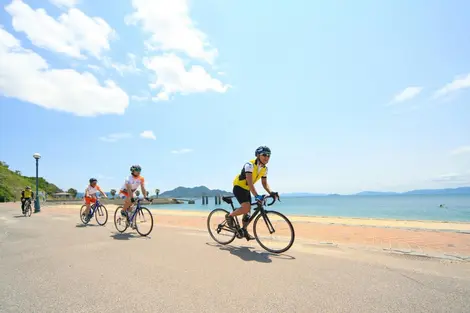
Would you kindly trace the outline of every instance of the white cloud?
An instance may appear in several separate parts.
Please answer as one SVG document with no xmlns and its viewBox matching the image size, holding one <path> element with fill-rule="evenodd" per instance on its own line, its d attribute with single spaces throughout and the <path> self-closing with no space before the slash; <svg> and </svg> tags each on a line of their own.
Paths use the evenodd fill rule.
<svg viewBox="0 0 470 313">
<path fill-rule="evenodd" d="M 142 138 L 153 139 L 151 140 L 156 140 L 156 136 L 154 135 L 153 131 L 149 130 L 147 130 L 143 131 L 140 135 Z"/>
<path fill-rule="evenodd" d="M 184 148 L 186 149 L 172 150 L 171 153 L 176 154 L 182 154 L 189 153 L 193 151 L 194 150 L 190 149 Z"/>
<path fill-rule="evenodd" d="M 470 153 L 470 146 L 463 146 L 459 147 L 451 151 L 451 155 L 457 155 L 461 154 Z"/>
<path fill-rule="evenodd" d="M 395 103 L 402 102 L 408 100 L 409 100 L 415 97 L 421 92 L 423 88 L 421 87 L 408 87 L 396 95 L 395 96 L 392 102 L 397 102 Z"/>
<path fill-rule="evenodd" d="M 434 93 L 434 98 L 445 96 L 453 92 L 457 91 L 461 89 L 470 88 L 470 73 L 465 76 L 456 77 L 452 82 L 447 84 L 443 87 L 438 90 Z"/>
<path fill-rule="evenodd" d="M 104 136 L 98 138 L 101 140 L 107 142 L 115 142 L 122 139 L 130 138 L 132 137 L 131 134 L 127 133 L 115 133 Z"/>
<path fill-rule="evenodd" d="M 150 100 L 151 99 L 147 96 L 143 96 L 133 95 L 131 96 L 131 100 L 141 102 Z"/>
<path fill-rule="evenodd" d="M 51 3 L 60 8 L 66 8 L 73 7 L 77 5 L 79 1 L 77 0 L 49 0 Z"/>
<path fill-rule="evenodd" d="M 86 15 L 81 11 L 75 8 L 68 9 L 68 12 L 60 15 L 57 20 L 47 14 L 47 12 L 42 8 L 35 10 L 20 0 L 14 0 L 4 8 L 12 17 L 12 24 L 14 29 L 19 32 L 24 32 L 31 42 L 36 46 L 56 52 L 61 53 L 77 58 L 84 59 L 83 51 L 99 59 L 104 50 L 109 50 L 109 40 L 115 36 L 115 32 L 102 18 L 96 17 L 90 17 Z"/>
<path fill-rule="evenodd" d="M 466 173 L 450 173 L 442 175 L 433 179 L 433 181 L 441 183 L 461 184 L 465 184 L 470 183 L 470 172 Z"/>
<path fill-rule="evenodd" d="M 154 84 L 150 84 L 151 89 L 159 89 L 159 93 L 152 100 L 168 100 L 173 93 L 179 93 L 184 94 L 211 91 L 222 93 L 226 92 L 230 85 L 223 85 L 221 81 L 211 77 L 202 66 L 194 65 L 187 71 L 182 60 L 173 54 L 168 54 L 161 56 L 156 56 L 148 58 L 144 58 L 144 65 L 149 69 L 154 71 L 157 76 L 157 80 Z"/>
<path fill-rule="evenodd" d="M 113 68 L 123 77 L 125 72 L 132 73 L 142 72 L 140 71 L 142 70 L 138 68 L 136 62 L 136 57 L 133 53 L 128 53 L 127 55 L 128 59 L 129 59 L 127 64 L 117 63 L 112 62 L 110 58 L 108 57 L 104 57 L 103 60 L 104 65 L 109 68 Z"/>
<path fill-rule="evenodd" d="M 7 97 L 11 97 L 35 104 L 45 108 L 68 112 L 80 116 L 95 116 L 101 114 L 123 114 L 128 105 L 129 97 L 123 90 L 112 81 L 106 80 L 103 87 L 95 77 L 89 72 L 80 73 L 71 69 L 51 69 L 45 60 L 33 51 L 22 48 L 19 41 L 12 35 L 0 27 L 0 94 Z"/>
<path fill-rule="evenodd" d="M 176 51 L 184 53 L 191 58 L 205 61 L 212 64 L 217 54 L 217 50 L 208 43 L 207 36 L 195 26 L 189 15 L 189 9 L 187 0 L 174 0 L 170 1 L 164 0 L 132 0 L 132 5 L 135 10 L 132 14 L 126 16 L 125 20 L 127 24 L 141 24 L 144 31 L 151 33 L 150 39 L 145 43 L 146 47 L 152 50 L 168 52 L 169 51 Z"/>
</svg>

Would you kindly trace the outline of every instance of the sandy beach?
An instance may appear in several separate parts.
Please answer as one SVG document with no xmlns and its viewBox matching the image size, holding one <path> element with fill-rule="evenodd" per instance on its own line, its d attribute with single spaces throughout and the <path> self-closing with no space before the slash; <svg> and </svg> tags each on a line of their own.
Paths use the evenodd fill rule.
<svg viewBox="0 0 470 313">
<path fill-rule="evenodd" d="M 378 219 L 345 218 L 331 217 L 315 217 L 287 215 L 295 227 L 296 239 L 295 245 L 303 245 L 307 246 L 313 244 L 319 245 L 338 246 L 345 248 L 390 251 L 403 253 L 462 259 L 470 259 L 470 223 L 455 223 L 432 221 L 413 221 Z M 206 231 L 208 212 L 158 209 L 151 208 L 157 225 L 201 230 Z M 46 214 L 63 213 L 78 214 L 81 205 L 56 205 L 43 207 L 42 213 Z M 107 205 L 110 222 L 112 222 L 116 205 Z"/>
</svg>

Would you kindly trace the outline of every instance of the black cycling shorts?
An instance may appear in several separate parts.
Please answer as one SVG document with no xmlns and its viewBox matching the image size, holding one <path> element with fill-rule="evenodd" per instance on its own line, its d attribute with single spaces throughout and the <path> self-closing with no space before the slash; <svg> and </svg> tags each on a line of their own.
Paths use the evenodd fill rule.
<svg viewBox="0 0 470 313">
<path fill-rule="evenodd" d="M 247 202 L 251 203 L 251 196 L 250 191 L 242 188 L 243 187 L 238 186 L 234 186 L 233 189 L 233 193 L 238 202 L 241 204 L 245 202 Z"/>
</svg>

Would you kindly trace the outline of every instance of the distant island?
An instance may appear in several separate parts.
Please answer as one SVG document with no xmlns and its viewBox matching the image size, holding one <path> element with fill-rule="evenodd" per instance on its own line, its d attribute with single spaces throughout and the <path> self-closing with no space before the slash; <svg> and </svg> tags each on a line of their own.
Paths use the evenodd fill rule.
<svg viewBox="0 0 470 313">
<path fill-rule="evenodd" d="M 373 191 L 363 191 L 358 193 L 352 194 L 348 194 L 347 196 L 381 196 L 402 195 L 470 195 L 470 187 L 459 187 L 455 188 L 433 189 L 420 189 L 403 192 Z M 285 193 L 280 196 L 289 197 L 303 197 L 326 196 L 346 196 L 345 194 L 342 195 L 338 194 L 314 193 Z"/>
<path fill-rule="evenodd" d="M 232 193 L 223 190 L 215 189 L 210 189 L 205 186 L 199 186 L 190 188 L 181 186 L 172 190 L 166 191 L 160 194 L 159 197 L 164 198 L 198 198 L 203 196 L 203 195 L 207 196 L 232 195 Z"/>
</svg>

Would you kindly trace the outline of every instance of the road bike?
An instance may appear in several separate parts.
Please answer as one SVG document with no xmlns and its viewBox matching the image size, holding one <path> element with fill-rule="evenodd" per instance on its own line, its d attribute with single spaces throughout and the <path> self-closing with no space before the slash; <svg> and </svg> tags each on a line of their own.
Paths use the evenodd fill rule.
<svg viewBox="0 0 470 313">
<path fill-rule="evenodd" d="M 153 228 L 153 217 L 149 209 L 145 207 L 141 206 L 142 199 L 137 199 L 136 204 L 132 204 L 128 213 L 125 217 L 121 215 L 122 205 L 117 207 L 115 211 L 114 218 L 114 223 L 117 230 L 122 234 L 129 226 L 137 231 L 141 236 L 145 236 L 149 235 Z M 147 231 L 144 231 L 144 223 L 148 222 L 151 228 Z M 150 199 L 150 203 L 152 203 L 152 199 Z"/>
<path fill-rule="evenodd" d="M 80 218 L 81 220 L 85 225 L 89 223 L 93 216 L 94 215 L 97 223 L 101 226 L 105 225 L 108 219 L 108 213 L 106 207 L 102 204 L 100 203 L 99 198 L 97 198 L 95 203 L 93 203 L 90 207 L 90 212 L 88 216 L 85 215 L 84 212 L 86 209 L 86 204 L 81 207 L 80 212 Z"/>
<path fill-rule="evenodd" d="M 24 210 L 23 212 L 24 216 L 30 217 L 32 213 L 31 199 L 26 199 L 28 200 L 25 200 L 24 206 Z"/>
<path fill-rule="evenodd" d="M 230 243 L 236 238 L 240 239 L 242 238 L 251 239 L 248 234 L 247 227 L 254 221 L 253 225 L 254 237 L 260 246 L 266 250 L 273 253 L 282 253 L 290 249 L 294 242 L 295 236 L 294 228 L 288 218 L 279 212 L 265 209 L 265 205 L 270 206 L 276 201 L 277 193 L 274 195 L 265 196 L 261 203 L 255 202 L 250 205 L 255 207 L 253 215 L 244 217 L 242 221 L 243 225 L 241 227 L 237 215 L 233 219 L 234 227 L 230 227 L 227 223 L 225 216 L 229 213 L 226 209 L 218 208 L 211 211 L 207 219 L 207 225 L 210 236 L 219 244 L 226 245 Z M 267 247 L 267 236 L 275 234 L 279 235 L 278 241 L 273 248 Z M 235 196 L 223 196 L 222 200 L 231 205 L 232 211 L 235 211 L 232 199 Z M 280 227 L 274 227 L 272 222 L 283 222 L 285 226 L 286 230 Z M 216 238 L 223 230 L 226 240 Z M 269 198 L 273 199 L 270 204 L 266 204 Z M 267 234 L 264 233 L 267 229 Z"/>
</svg>

